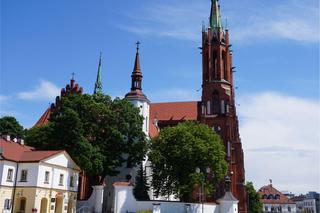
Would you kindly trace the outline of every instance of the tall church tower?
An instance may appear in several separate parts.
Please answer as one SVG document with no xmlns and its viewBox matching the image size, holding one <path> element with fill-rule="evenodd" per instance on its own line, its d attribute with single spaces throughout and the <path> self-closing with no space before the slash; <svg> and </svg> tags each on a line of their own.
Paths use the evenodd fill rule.
<svg viewBox="0 0 320 213">
<path fill-rule="evenodd" d="M 125 98 L 131 102 L 134 106 L 139 108 L 140 109 L 140 113 L 143 117 L 144 118 L 143 129 L 144 132 L 148 137 L 149 133 L 149 120 L 150 102 L 146 96 L 142 91 L 142 79 L 143 77 L 140 66 L 140 59 L 139 48 L 140 42 L 137 42 L 135 62 L 133 71 L 131 77 L 131 91 L 125 95 Z"/>
<path fill-rule="evenodd" d="M 230 49 L 229 34 L 228 30 L 223 28 L 221 22 L 220 7 L 217 0 L 212 0 L 209 28 L 202 30 L 202 64 L 203 68 L 201 110 L 200 117 L 200 121 L 206 124 L 219 134 L 223 140 L 226 149 L 227 159 L 229 166 L 228 170 L 232 180 L 232 184 L 231 191 L 239 201 L 239 212 L 243 213 L 247 212 L 246 203 L 246 195 L 244 186 L 245 182 L 243 152 L 238 127 L 238 119 L 236 113 L 233 78 L 232 53 Z M 215 198 L 220 198 L 223 194 L 223 186 L 216 193 Z"/>
</svg>

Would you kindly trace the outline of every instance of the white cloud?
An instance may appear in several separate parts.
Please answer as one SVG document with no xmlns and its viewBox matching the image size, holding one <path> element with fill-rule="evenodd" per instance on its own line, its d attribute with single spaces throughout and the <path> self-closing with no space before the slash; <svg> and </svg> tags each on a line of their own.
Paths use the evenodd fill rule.
<svg viewBox="0 0 320 213">
<path fill-rule="evenodd" d="M 222 15 L 229 20 L 232 40 L 245 43 L 250 43 L 256 41 L 264 41 L 268 39 L 285 39 L 303 42 L 319 42 L 319 10 L 315 1 L 311 0 L 287 0 L 266 5 L 262 1 L 254 0 L 246 0 L 240 1 L 232 0 L 222 2 Z M 201 36 L 200 32 L 202 20 L 206 22 L 209 15 L 210 5 L 209 1 L 190 1 L 186 4 L 181 5 L 181 1 L 154 1 L 137 13 L 129 15 L 133 22 L 130 26 L 121 25 L 120 27 L 125 30 L 137 34 L 142 35 L 175 38 L 200 42 Z"/>
<path fill-rule="evenodd" d="M 181 101 L 195 101 L 200 100 L 200 97 L 201 93 L 200 93 L 195 90 L 184 89 L 174 88 L 170 88 L 168 89 L 162 90 L 155 92 L 146 92 L 147 95 L 148 93 L 148 97 L 151 101 L 152 102 L 162 102 Z"/>
<path fill-rule="evenodd" d="M 320 166 L 319 158 L 320 154 L 319 146 L 320 136 L 320 103 L 315 101 L 294 97 L 272 92 L 261 93 L 240 98 L 239 114 L 241 119 L 240 124 L 240 132 L 245 153 L 246 179 L 254 182 L 257 188 L 267 184 L 269 179 L 273 179 L 274 185 L 281 190 L 288 190 L 297 193 L 303 193 L 309 191 L 320 190 L 319 178 Z"/>
<path fill-rule="evenodd" d="M 9 99 L 9 97 L 4 95 L 1 95 L 0 93 L 0 104 Z"/>
<path fill-rule="evenodd" d="M 40 80 L 39 85 L 37 86 L 32 90 L 18 93 L 18 98 L 24 100 L 47 100 L 51 101 L 54 100 L 55 97 L 59 95 L 60 91 L 60 89 L 55 85 L 51 82 L 44 80 Z"/>
</svg>

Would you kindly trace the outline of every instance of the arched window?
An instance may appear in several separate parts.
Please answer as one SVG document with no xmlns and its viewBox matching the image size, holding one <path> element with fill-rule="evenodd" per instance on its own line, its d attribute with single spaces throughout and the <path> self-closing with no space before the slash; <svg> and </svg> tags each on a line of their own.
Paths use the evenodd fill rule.
<svg viewBox="0 0 320 213">
<path fill-rule="evenodd" d="M 219 114 L 220 112 L 220 106 L 219 95 L 218 91 L 214 91 L 213 93 L 212 100 L 212 113 L 215 114 Z"/>
<path fill-rule="evenodd" d="M 280 195 L 278 194 L 276 194 L 274 199 L 280 199 Z"/>
</svg>

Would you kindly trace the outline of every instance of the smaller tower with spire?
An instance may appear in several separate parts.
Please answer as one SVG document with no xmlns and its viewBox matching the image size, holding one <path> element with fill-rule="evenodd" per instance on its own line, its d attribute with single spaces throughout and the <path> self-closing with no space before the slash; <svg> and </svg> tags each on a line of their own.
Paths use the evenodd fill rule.
<svg viewBox="0 0 320 213">
<path fill-rule="evenodd" d="M 131 77 L 131 88 L 130 92 L 125 95 L 125 98 L 131 102 L 132 104 L 140 109 L 140 113 L 144 118 L 143 131 L 144 131 L 146 135 L 148 135 L 149 129 L 149 107 L 150 102 L 147 97 L 142 91 L 142 79 L 143 77 L 140 66 L 140 52 L 139 54 L 140 47 L 140 43 L 139 40 L 136 44 L 136 55 L 135 59 L 134 68 Z"/>
<path fill-rule="evenodd" d="M 103 93 L 102 91 L 102 87 L 101 72 L 102 55 L 102 54 L 100 51 L 100 55 L 98 67 L 97 76 L 94 89 L 94 94 L 101 93 L 99 94 Z"/>
</svg>

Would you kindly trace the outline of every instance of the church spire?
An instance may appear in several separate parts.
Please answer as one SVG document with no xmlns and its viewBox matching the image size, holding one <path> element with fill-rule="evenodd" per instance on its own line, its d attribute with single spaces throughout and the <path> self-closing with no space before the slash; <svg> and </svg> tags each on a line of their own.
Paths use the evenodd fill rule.
<svg viewBox="0 0 320 213">
<path fill-rule="evenodd" d="M 129 100 L 136 100 L 145 101 L 149 102 L 149 101 L 142 91 L 142 79 L 143 77 L 140 66 L 140 56 L 139 52 L 140 48 L 140 44 L 139 40 L 136 44 L 136 53 L 134 67 L 131 76 L 131 89 L 129 93 L 127 93 L 125 97 Z"/>
<path fill-rule="evenodd" d="M 136 44 L 136 54 L 134 68 L 132 74 L 132 84 L 131 89 L 132 91 L 137 90 L 142 90 L 142 74 L 140 66 L 140 58 L 139 51 L 140 47 L 140 43 L 139 40 Z"/>
<path fill-rule="evenodd" d="M 101 64 L 102 58 L 102 54 L 100 51 L 100 55 L 98 68 L 96 81 L 95 83 L 94 94 L 101 93 L 102 93 L 102 87 L 101 72 Z"/>
<path fill-rule="evenodd" d="M 213 29 L 218 29 L 222 28 L 221 19 L 220 11 L 220 7 L 218 3 L 218 0 L 211 0 L 212 3 L 211 8 L 210 21 L 209 19 L 210 23 L 210 27 Z"/>
</svg>

